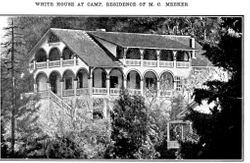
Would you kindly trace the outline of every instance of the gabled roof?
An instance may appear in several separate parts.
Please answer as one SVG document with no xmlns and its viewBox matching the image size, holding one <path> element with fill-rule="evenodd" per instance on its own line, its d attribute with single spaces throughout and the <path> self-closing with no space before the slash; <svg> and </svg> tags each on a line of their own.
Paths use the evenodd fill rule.
<svg viewBox="0 0 250 163">
<path fill-rule="evenodd" d="M 96 42 L 92 39 L 98 38 L 123 47 L 153 48 L 158 49 L 186 50 L 196 50 L 196 58 L 192 60 L 192 66 L 212 66 L 211 62 L 204 56 L 201 54 L 205 51 L 202 51 L 202 47 L 199 43 L 195 42 L 195 49 L 190 47 L 190 36 L 163 35 L 153 34 L 127 33 L 92 31 L 88 31 L 67 29 L 51 28 L 44 35 L 36 45 L 31 51 L 29 55 L 32 55 L 43 42 L 47 36 L 52 32 L 54 34 L 72 50 L 76 54 L 89 66 L 98 67 L 119 67 L 119 61 L 116 60 L 114 56 L 111 55 Z"/>
<path fill-rule="evenodd" d="M 192 58 L 192 66 L 212 66 L 212 64 L 206 57 L 201 54 L 204 53 L 204 52 L 201 45 L 197 42 L 195 42 L 195 49 L 191 48 L 190 46 L 190 42 L 191 36 L 173 35 L 169 35 L 147 34 L 131 33 L 113 32 L 92 31 L 88 31 L 87 33 L 96 38 L 102 39 L 111 43 L 124 47 L 152 48 L 161 49 L 183 50 L 196 50 L 196 58 Z"/>
<path fill-rule="evenodd" d="M 131 47 L 146 48 L 165 49 L 185 50 L 196 50 L 187 45 L 184 44 L 178 40 L 176 40 L 172 39 L 169 35 L 147 34 L 132 33 L 114 32 L 108 32 L 94 31 L 90 31 L 87 33 L 91 35 L 94 37 L 102 39 L 117 45 L 124 47 Z M 187 37 L 187 39 L 190 39 L 190 37 L 184 36 L 178 38 L 181 39 L 184 37 Z M 190 41 L 186 42 L 189 43 L 189 42 Z"/>
<path fill-rule="evenodd" d="M 88 35 L 85 31 L 80 30 L 60 29 L 56 28 L 52 28 L 45 34 L 49 35 L 47 34 L 51 32 L 54 34 L 76 54 L 89 66 L 98 67 L 102 67 L 100 66 L 107 67 L 117 67 L 119 66 L 115 59 L 107 55 L 102 48 L 99 47 Z M 34 52 L 33 48 L 32 50 L 32 51 Z"/>
</svg>

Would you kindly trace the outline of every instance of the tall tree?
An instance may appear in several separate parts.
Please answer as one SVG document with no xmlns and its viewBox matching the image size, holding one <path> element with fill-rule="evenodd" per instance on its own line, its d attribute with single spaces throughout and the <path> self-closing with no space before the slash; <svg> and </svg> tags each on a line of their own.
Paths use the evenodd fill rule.
<svg viewBox="0 0 250 163">
<path fill-rule="evenodd" d="M 109 151 L 109 157 L 113 158 L 128 159 L 133 159 L 138 158 L 139 150 L 146 141 L 146 137 L 148 130 L 148 122 L 147 109 L 141 96 L 133 96 L 129 95 L 127 91 L 122 92 L 113 109 L 111 126 L 112 126 L 111 138 L 114 143 L 112 150 Z"/>
<path fill-rule="evenodd" d="M 33 87 L 33 79 L 32 75 L 28 71 L 27 55 L 27 50 L 26 43 L 24 39 L 23 30 L 24 28 L 17 23 L 16 18 L 12 17 L 9 20 L 9 27 L 6 27 L 6 42 L 1 43 L 3 50 L 1 54 L 1 117 L 3 124 L 3 128 L 7 128 L 7 130 L 12 131 L 11 147 L 12 153 L 12 157 L 15 157 L 14 152 L 15 143 L 17 139 L 15 136 L 16 128 L 17 125 L 14 123 L 17 121 L 17 117 L 21 114 L 23 114 L 26 112 L 20 108 L 27 104 L 28 100 L 21 100 L 22 94 L 31 91 Z"/>
<path fill-rule="evenodd" d="M 221 36 L 218 44 L 205 44 L 204 48 L 206 51 L 205 55 L 211 60 L 214 65 L 224 68 L 231 73 L 231 77 L 228 82 L 214 81 L 205 82 L 207 88 L 201 89 L 196 89 L 194 93 L 196 102 L 201 103 L 202 100 L 206 99 L 210 102 L 215 101 L 216 105 L 212 108 L 211 107 L 212 114 L 204 114 L 191 110 L 191 113 L 186 117 L 193 122 L 193 126 L 201 137 L 198 145 L 192 146 L 197 153 L 193 156 L 197 158 L 220 159 L 241 159 L 242 155 L 242 72 L 242 36 L 241 32 L 242 22 L 242 17 L 237 18 L 222 18 L 223 22 L 219 31 Z M 180 152 L 182 156 L 186 156 L 185 149 L 188 146 L 183 145 Z M 195 150 L 195 149 L 199 148 L 199 150 Z"/>
</svg>

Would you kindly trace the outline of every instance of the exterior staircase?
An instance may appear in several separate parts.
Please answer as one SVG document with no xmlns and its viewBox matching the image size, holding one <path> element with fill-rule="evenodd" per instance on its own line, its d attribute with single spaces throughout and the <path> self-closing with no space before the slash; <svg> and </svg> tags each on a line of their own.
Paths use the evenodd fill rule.
<svg viewBox="0 0 250 163">
<path fill-rule="evenodd" d="M 72 110 L 72 107 L 68 105 L 65 101 L 53 92 L 50 90 L 46 90 L 48 91 L 40 92 L 37 94 L 42 98 L 46 98 L 54 102 L 55 103 L 61 108 L 65 110 Z"/>
</svg>

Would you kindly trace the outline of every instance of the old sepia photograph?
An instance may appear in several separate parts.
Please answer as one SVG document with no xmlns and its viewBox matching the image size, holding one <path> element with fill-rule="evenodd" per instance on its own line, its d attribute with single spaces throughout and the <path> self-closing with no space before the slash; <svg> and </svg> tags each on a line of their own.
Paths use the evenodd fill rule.
<svg viewBox="0 0 250 163">
<path fill-rule="evenodd" d="M 1 160 L 59 160 L 64 159 L 110 161 L 127 161 L 131 160 L 158 161 L 183 161 L 196 160 L 205 161 L 214 160 L 223 161 L 227 160 L 240 161 L 244 160 L 243 123 L 243 61 L 244 17 L 240 15 L 228 16 L 194 16 L 190 15 L 178 16 L 52 16 L 11 15 L 13 16 L 0 16 L 1 104 Z"/>
</svg>

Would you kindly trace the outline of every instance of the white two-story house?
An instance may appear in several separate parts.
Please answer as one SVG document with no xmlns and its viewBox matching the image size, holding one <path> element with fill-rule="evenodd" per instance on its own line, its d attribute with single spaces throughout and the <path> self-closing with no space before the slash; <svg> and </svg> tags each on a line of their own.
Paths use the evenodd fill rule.
<svg viewBox="0 0 250 163">
<path fill-rule="evenodd" d="M 121 88 L 126 88 L 131 94 L 148 95 L 154 94 L 159 98 L 169 98 L 174 90 L 181 90 L 182 86 L 182 80 L 187 78 L 192 68 L 196 66 L 206 66 L 207 62 L 202 63 L 203 58 L 199 52 L 202 48 L 192 37 L 188 36 L 165 35 L 151 34 L 112 32 L 107 32 L 103 30 L 90 31 L 50 28 L 44 35 L 31 51 L 29 55 L 30 70 L 34 75 L 35 82 L 34 85 L 34 90 L 43 96 L 47 96 L 48 92 L 52 92 L 59 97 L 62 98 L 78 96 L 105 97 L 113 97 L 118 96 Z"/>
<path fill-rule="evenodd" d="M 78 98 L 83 99 L 87 96 L 91 98 L 108 98 L 113 99 L 119 96 L 120 90 L 125 88 L 132 94 L 140 95 L 149 97 L 153 96 L 161 100 L 166 100 L 173 96 L 173 92 L 181 91 L 183 80 L 187 79 L 192 69 L 199 70 L 211 65 L 210 63 L 202 54 L 201 46 L 192 37 L 188 36 L 165 35 L 151 34 L 112 32 L 107 32 L 104 30 L 90 31 L 50 28 L 38 42 L 29 54 L 30 72 L 32 72 L 34 77 L 34 92 L 38 93 L 44 99 L 48 98 L 53 100 L 59 107 L 59 109 L 71 109 L 66 100 L 73 98 Z M 171 137 L 169 126 L 167 126 L 168 130 L 168 148 L 178 148 L 179 146 L 177 141 Z M 172 125 L 181 124 L 181 131 L 186 125 L 186 123 L 180 122 L 167 125 Z M 104 117 L 108 117 L 108 111 L 103 109 Z M 47 101 L 43 104 L 51 103 Z M 50 105 L 46 108 L 52 108 Z"/>
</svg>

